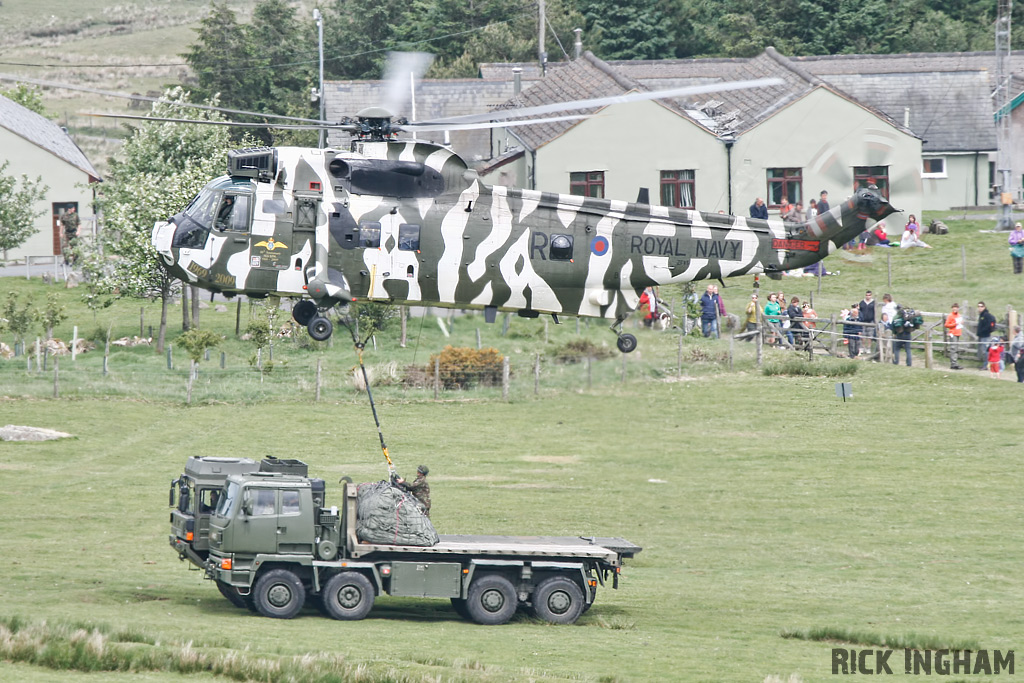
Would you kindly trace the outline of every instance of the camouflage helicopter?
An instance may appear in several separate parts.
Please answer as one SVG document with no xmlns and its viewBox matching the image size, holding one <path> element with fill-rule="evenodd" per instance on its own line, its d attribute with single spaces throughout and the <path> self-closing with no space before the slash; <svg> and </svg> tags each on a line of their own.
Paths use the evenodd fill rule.
<svg viewBox="0 0 1024 683">
<path fill-rule="evenodd" d="M 696 87 L 460 117 L 421 124 L 395 121 L 385 108 L 364 109 L 355 119 L 336 124 L 316 123 L 352 133 L 350 149 L 266 147 L 230 151 L 225 175 L 213 180 L 179 213 L 155 225 L 151 239 L 166 268 L 183 282 L 226 295 L 298 297 L 292 315 L 318 341 L 332 335 L 331 308 L 356 300 L 482 310 L 488 323 L 502 310 L 526 317 L 570 315 L 610 319 L 621 352 L 633 352 L 638 341 L 621 329 L 646 287 L 759 273 L 775 274 L 817 262 L 864 230 L 868 220 L 879 220 L 895 211 L 875 188 L 863 188 L 842 204 L 806 223 L 794 224 L 665 207 L 484 184 L 458 153 L 430 142 L 397 140 L 400 131 L 507 125 L 511 116 L 536 116 L 623 101 L 694 94 Z M 702 86 L 703 90 L 755 87 L 762 81 Z"/>
</svg>

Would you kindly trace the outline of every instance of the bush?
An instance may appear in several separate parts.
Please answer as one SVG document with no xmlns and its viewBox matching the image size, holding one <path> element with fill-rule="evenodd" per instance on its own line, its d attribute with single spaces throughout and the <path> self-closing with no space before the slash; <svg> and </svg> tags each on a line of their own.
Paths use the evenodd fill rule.
<svg viewBox="0 0 1024 683">
<path fill-rule="evenodd" d="M 555 349 L 552 353 L 554 362 L 562 364 L 573 364 L 581 362 L 588 357 L 598 360 L 608 359 L 615 355 L 608 347 L 598 345 L 587 339 L 574 339 Z"/>
<path fill-rule="evenodd" d="M 462 347 L 458 348 L 447 346 L 442 352 L 431 356 L 427 373 L 432 376 L 435 363 L 439 358 L 440 381 L 445 389 L 454 389 L 467 388 L 475 385 L 492 386 L 501 382 L 503 361 L 504 357 L 494 348 L 475 349 Z"/>
<path fill-rule="evenodd" d="M 858 364 L 851 360 L 828 360 L 818 359 L 811 362 L 802 357 L 792 357 L 784 360 L 764 364 L 763 374 L 769 376 L 778 375 L 801 376 L 842 377 L 854 375 L 858 369 Z"/>
</svg>

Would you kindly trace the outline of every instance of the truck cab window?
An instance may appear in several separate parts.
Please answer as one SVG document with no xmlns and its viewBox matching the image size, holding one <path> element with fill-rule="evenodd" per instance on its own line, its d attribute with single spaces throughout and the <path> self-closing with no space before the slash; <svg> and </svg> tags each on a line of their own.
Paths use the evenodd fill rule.
<svg viewBox="0 0 1024 683">
<path fill-rule="evenodd" d="M 301 512 L 299 490 L 283 490 L 281 494 L 281 515 L 296 515 Z"/>
<path fill-rule="evenodd" d="M 210 513 L 217 509 L 218 504 L 221 493 L 221 489 L 203 489 L 200 494 L 200 504 L 199 509 L 200 513 Z"/>
<path fill-rule="evenodd" d="M 253 516 L 272 515 L 275 513 L 275 491 L 271 489 L 256 489 L 252 491 L 253 499 Z"/>
<path fill-rule="evenodd" d="M 234 502 L 237 500 L 240 487 L 237 483 L 232 482 L 228 482 L 217 504 L 216 514 L 223 517 L 229 516 L 233 511 Z"/>
</svg>

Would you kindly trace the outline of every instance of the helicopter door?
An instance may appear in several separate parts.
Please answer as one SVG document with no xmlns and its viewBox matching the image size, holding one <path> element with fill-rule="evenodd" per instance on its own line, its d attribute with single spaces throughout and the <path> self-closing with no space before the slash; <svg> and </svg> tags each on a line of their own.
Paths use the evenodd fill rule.
<svg viewBox="0 0 1024 683">
<path fill-rule="evenodd" d="M 371 278 L 368 298 L 377 299 L 419 300 L 418 269 L 419 265 L 420 225 L 405 222 L 398 214 L 389 214 L 376 221 L 363 221 L 360 225 L 360 246 L 366 249 L 364 260 L 370 268 Z"/>
</svg>

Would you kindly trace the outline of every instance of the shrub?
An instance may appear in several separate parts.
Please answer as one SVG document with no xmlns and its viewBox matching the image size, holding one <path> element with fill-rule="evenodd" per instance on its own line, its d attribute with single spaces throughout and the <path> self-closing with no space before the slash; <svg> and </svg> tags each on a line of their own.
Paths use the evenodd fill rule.
<svg viewBox="0 0 1024 683">
<path fill-rule="evenodd" d="M 431 356 L 427 372 L 432 376 L 435 361 L 439 359 L 440 380 L 444 388 L 449 389 L 467 388 L 477 384 L 488 386 L 500 383 L 504 357 L 494 348 L 475 349 L 462 347 L 458 348 L 447 346 L 442 352 Z"/>
<path fill-rule="evenodd" d="M 851 360 L 836 360 L 818 359 L 811 362 L 802 357 L 792 357 L 784 360 L 766 363 L 763 369 L 763 374 L 769 376 L 777 375 L 806 376 L 841 377 L 854 375 L 858 369 L 858 364 Z"/>
<path fill-rule="evenodd" d="M 562 364 L 576 364 L 588 357 L 598 360 L 608 359 L 615 355 L 610 348 L 596 344 L 586 339 L 574 339 L 555 349 L 552 353 L 554 362 Z"/>
</svg>

